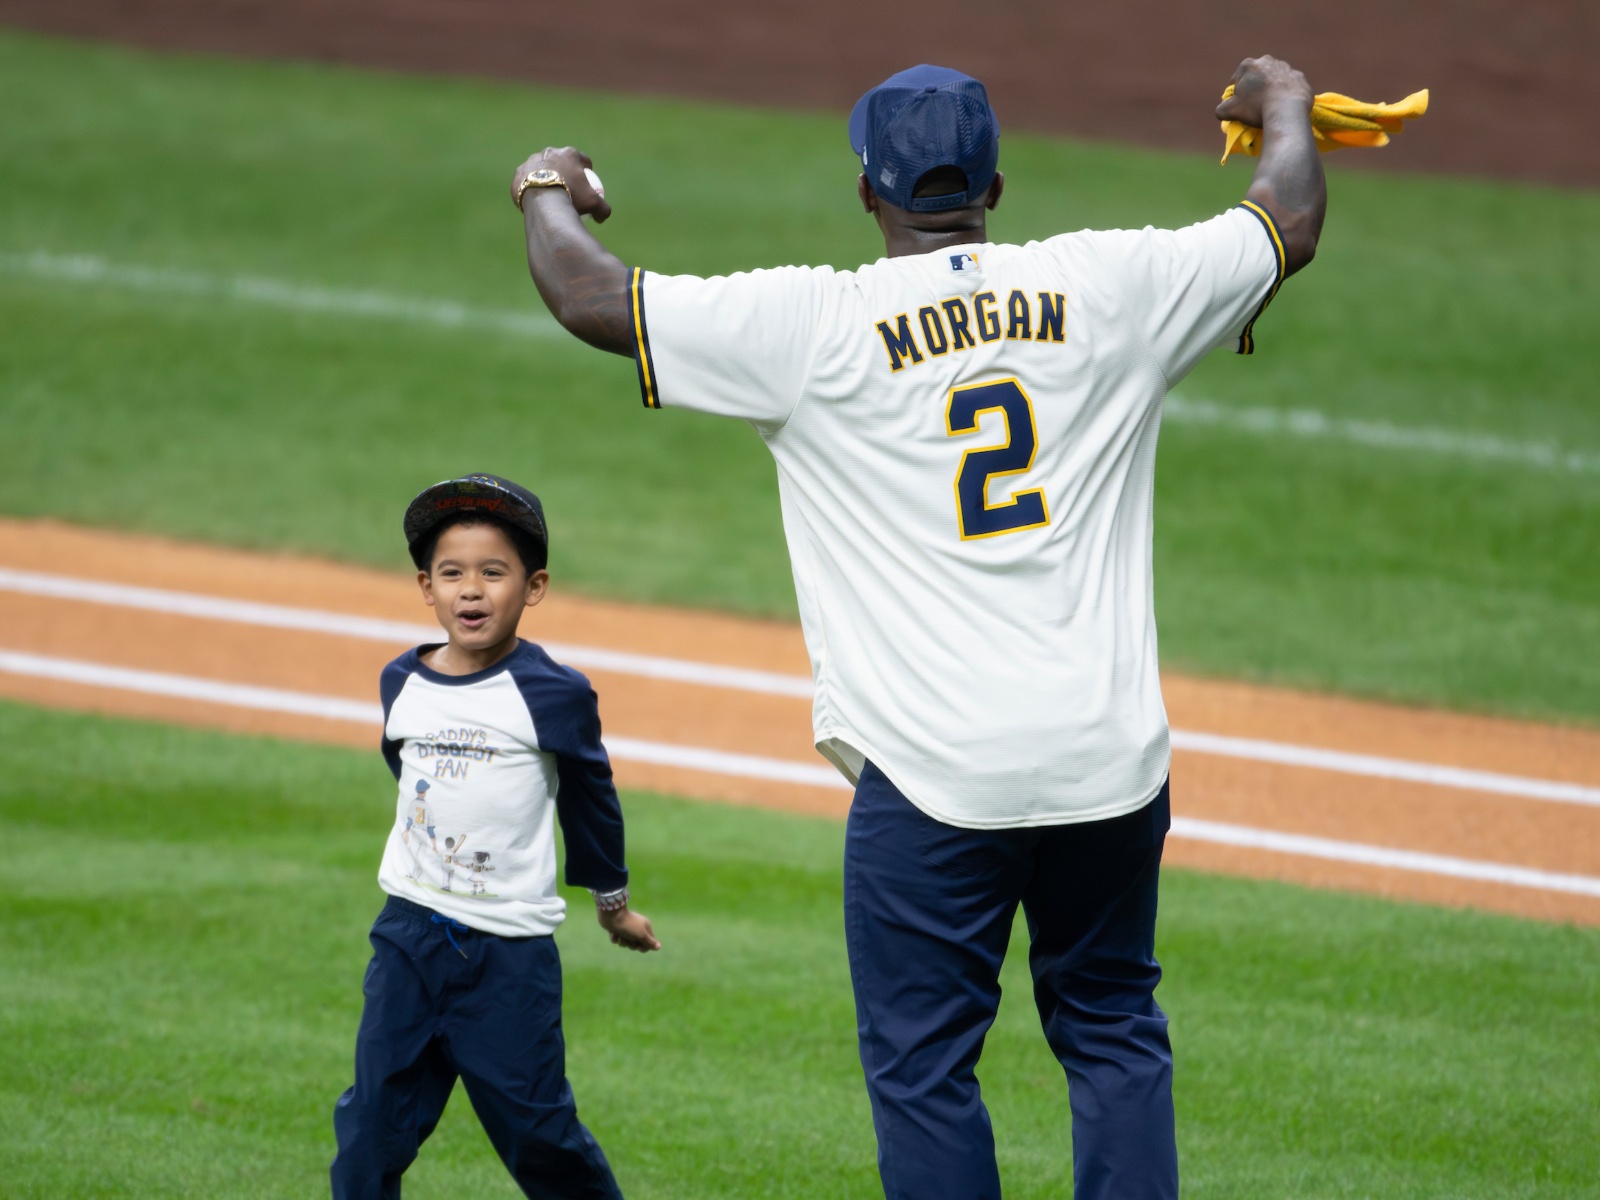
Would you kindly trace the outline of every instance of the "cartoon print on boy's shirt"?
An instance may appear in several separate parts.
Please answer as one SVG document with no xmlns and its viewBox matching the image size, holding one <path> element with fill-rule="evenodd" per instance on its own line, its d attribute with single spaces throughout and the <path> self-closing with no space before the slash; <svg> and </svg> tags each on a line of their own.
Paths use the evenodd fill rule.
<svg viewBox="0 0 1600 1200">
<path fill-rule="evenodd" d="M 494 894 L 486 893 L 483 872 L 496 870 L 494 866 L 488 864 L 488 859 L 492 856 L 486 851 L 475 851 L 466 865 L 470 871 L 471 895 L 477 897 L 490 897 Z"/>
<path fill-rule="evenodd" d="M 444 852 L 441 858 L 444 882 L 441 891 L 452 892 L 454 875 L 457 867 L 466 868 L 466 861 L 457 857 L 462 851 L 467 837 L 463 835 L 459 839 L 447 836 L 444 840 Z"/>
<path fill-rule="evenodd" d="M 414 871 L 405 876 L 423 887 L 436 892 L 485 898 L 496 898 L 496 894 L 487 891 L 485 873 L 497 869 L 491 864 L 492 852 L 479 850 L 468 853 L 465 849 L 467 836 L 446 836 L 440 845 L 433 846 L 439 861 L 442 884 L 422 877 L 420 855 L 421 839 L 419 834 L 413 853 L 415 860 Z M 458 873 L 465 876 L 468 887 L 465 892 L 457 892 L 454 885 Z"/>
<path fill-rule="evenodd" d="M 420 879 L 422 867 L 421 853 L 423 830 L 434 853 L 438 853 L 434 822 L 431 808 L 425 795 L 431 786 L 427 780 L 417 780 L 416 793 L 409 805 L 401 841 L 410 849 L 413 861 L 413 869 L 406 876 L 416 881 Z"/>
<path fill-rule="evenodd" d="M 488 730 L 477 728 L 444 729 L 410 742 L 425 766 L 429 764 L 436 779 L 466 779 L 473 764 L 481 762 L 489 763 L 502 752 L 501 748 L 488 744 Z"/>
</svg>

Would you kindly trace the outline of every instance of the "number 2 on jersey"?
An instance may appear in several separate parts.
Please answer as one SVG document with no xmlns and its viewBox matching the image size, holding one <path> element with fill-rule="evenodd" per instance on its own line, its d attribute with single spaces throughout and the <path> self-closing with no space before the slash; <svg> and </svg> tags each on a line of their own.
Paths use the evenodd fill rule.
<svg viewBox="0 0 1600 1200">
<path fill-rule="evenodd" d="M 988 537 L 1046 525 L 1049 521 L 1048 507 L 1041 488 L 1013 493 L 1005 503 L 989 504 L 989 484 L 993 478 L 1024 473 L 1032 466 L 1037 448 L 1037 431 L 1030 399 L 1015 378 L 958 387 L 950 391 L 947 413 L 947 435 L 953 437 L 977 432 L 981 415 L 998 410 L 1003 416 L 1006 438 L 1002 445 L 967 450 L 963 455 L 954 482 L 962 540 Z"/>
</svg>

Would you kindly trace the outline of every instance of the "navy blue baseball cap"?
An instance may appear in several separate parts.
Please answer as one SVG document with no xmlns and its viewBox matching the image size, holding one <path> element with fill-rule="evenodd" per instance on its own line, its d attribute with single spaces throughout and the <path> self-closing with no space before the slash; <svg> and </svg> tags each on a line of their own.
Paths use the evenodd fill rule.
<svg viewBox="0 0 1600 1200">
<path fill-rule="evenodd" d="M 981 200 L 997 172 L 999 127 L 982 82 L 953 69 L 923 64 L 898 73 L 864 94 L 854 107 L 849 122 L 849 138 L 875 193 L 886 202 L 904 210 L 924 212 L 964 207 Z M 966 175 L 967 190 L 947 195 L 914 197 L 915 186 L 928 172 L 941 167 L 955 167 Z"/>
<path fill-rule="evenodd" d="M 464 512 L 480 513 L 500 521 L 529 536 L 539 549 L 539 561 L 529 564 L 530 570 L 544 569 L 548 554 L 548 535 L 541 502 L 531 491 L 505 478 L 485 473 L 476 473 L 434 484 L 418 494 L 409 504 L 404 517 L 403 527 L 409 550 L 420 570 L 428 568 L 419 558 L 429 534 L 448 518 Z"/>
</svg>

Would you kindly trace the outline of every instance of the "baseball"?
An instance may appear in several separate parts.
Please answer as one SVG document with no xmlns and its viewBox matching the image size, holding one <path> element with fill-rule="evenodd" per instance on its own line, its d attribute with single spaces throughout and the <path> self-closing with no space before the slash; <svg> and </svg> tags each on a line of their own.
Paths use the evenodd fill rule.
<svg viewBox="0 0 1600 1200">
<path fill-rule="evenodd" d="M 599 196 L 603 199 L 605 195 L 605 190 L 602 182 L 600 178 L 594 170 L 586 167 L 584 173 L 589 184 Z"/>
</svg>

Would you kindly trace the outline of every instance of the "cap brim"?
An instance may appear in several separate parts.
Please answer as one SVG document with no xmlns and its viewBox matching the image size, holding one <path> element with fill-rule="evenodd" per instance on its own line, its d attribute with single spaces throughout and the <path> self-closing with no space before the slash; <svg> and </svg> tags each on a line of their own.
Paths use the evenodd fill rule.
<svg viewBox="0 0 1600 1200">
<path fill-rule="evenodd" d="M 865 153 L 867 137 L 867 120 L 869 100 L 876 89 L 865 94 L 858 100 L 851 113 L 848 124 L 848 131 L 851 145 L 858 159 Z"/>
<path fill-rule="evenodd" d="M 494 516 L 528 532 L 544 542 L 548 539 L 540 515 L 521 497 L 509 490 L 484 480 L 454 479 L 436 484 L 424 490 L 412 500 L 405 514 L 404 531 L 408 544 L 414 544 L 442 521 L 456 513 L 468 511 Z"/>
</svg>

